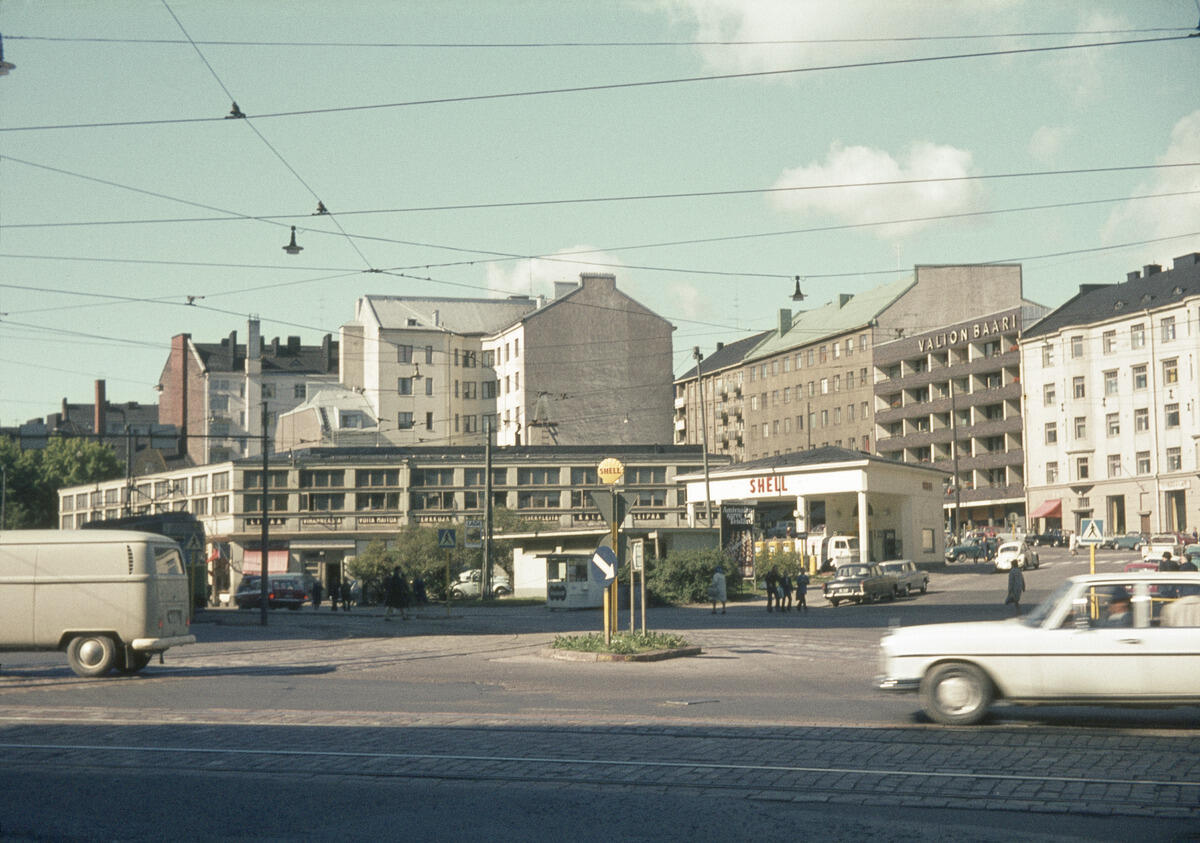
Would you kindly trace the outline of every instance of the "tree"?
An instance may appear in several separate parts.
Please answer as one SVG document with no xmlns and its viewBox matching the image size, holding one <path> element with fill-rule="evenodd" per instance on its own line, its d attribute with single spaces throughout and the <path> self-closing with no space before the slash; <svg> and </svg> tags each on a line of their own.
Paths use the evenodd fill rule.
<svg viewBox="0 0 1200 843">
<path fill-rule="evenodd" d="M 83 437 L 52 437 L 45 449 L 21 450 L 12 438 L 0 439 L 0 465 L 4 466 L 6 480 L 4 528 L 52 528 L 58 525 L 58 492 L 61 487 L 86 484 L 121 477 L 123 466 L 110 445 L 89 441 Z"/>
<path fill-rule="evenodd" d="M 386 578 L 399 562 L 398 554 L 393 550 L 388 549 L 382 540 L 371 541 L 363 552 L 348 563 L 347 568 L 350 575 L 358 579 L 362 587 L 362 600 L 367 601 L 369 595 L 379 593 Z"/>
</svg>

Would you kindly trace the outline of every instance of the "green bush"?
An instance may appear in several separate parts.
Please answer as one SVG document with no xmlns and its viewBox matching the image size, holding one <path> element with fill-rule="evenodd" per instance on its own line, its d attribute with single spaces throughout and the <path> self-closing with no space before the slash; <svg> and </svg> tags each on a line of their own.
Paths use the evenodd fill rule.
<svg viewBox="0 0 1200 843">
<path fill-rule="evenodd" d="M 584 652 L 601 652 L 623 654 L 629 654 L 690 646 L 689 642 L 680 635 L 654 632 L 644 633 L 615 633 L 611 635 L 611 645 L 605 646 L 603 633 L 594 633 L 579 635 L 557 635 L 551 645 L 552 649 L 557 649 Z"/>
<path fill-rule="evenodd" d="M 725 571 L 727 591 L 732 594 L 740 588 L 741 576 L 737 566 L 731 563 L 720 549 L 675 551 L 663 559 L 647 561 L 647 588 L 653 598 L 666 603 L 708 603 L 708 588 L 717 565 L 721 565 Z"/>
</svg>

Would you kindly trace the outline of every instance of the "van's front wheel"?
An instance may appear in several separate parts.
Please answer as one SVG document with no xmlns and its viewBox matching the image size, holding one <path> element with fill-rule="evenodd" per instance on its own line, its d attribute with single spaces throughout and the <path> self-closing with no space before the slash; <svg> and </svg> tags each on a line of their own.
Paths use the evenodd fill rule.
<svg viewBox="0 0 1200 843">
<path fill-rule="evenodd" d="M 108 674 L 117 662 L 117 646 L 113 639 L 105 635 L 86 634 L 74 637 L 67 648 L 68 663 L 73 672 L 82 677 L 100 677 Z"/>
</svg>

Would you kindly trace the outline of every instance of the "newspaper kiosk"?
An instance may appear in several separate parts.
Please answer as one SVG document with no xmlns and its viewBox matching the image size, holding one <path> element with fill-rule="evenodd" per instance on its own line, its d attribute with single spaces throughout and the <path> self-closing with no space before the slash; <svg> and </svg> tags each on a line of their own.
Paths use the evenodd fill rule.
<svg viewBox="0 0 1200 843">
<path fill-rule="evenodd" d="M 596 583 L 590 575 L 591 553 L 556 553 L 544 556 L 546 561 L 547 607 L 552 609 L 602 608 L 605 589 L 605 585 Z"/>
</svg>

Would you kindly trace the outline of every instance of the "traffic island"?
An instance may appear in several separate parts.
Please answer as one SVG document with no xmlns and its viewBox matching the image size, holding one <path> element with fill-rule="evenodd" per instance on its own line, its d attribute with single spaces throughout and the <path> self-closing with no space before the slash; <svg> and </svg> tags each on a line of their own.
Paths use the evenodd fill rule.
<svg viewBox="0 0 1200 843">
<path fill-rule="evenodd" d="M 585 635 L 556 636 L 552 645 L 541 652 L 542 657 L 573 661 L 608 662 L 650 662 L 679 657 L 699 655 L 702 651 L 700 647 L 692 645 L 680 636 L 661 633 L 620 633 L 612 635 L 609 642 L 605 643 L 603 634 L 594 633 Z"/>
</svg>

